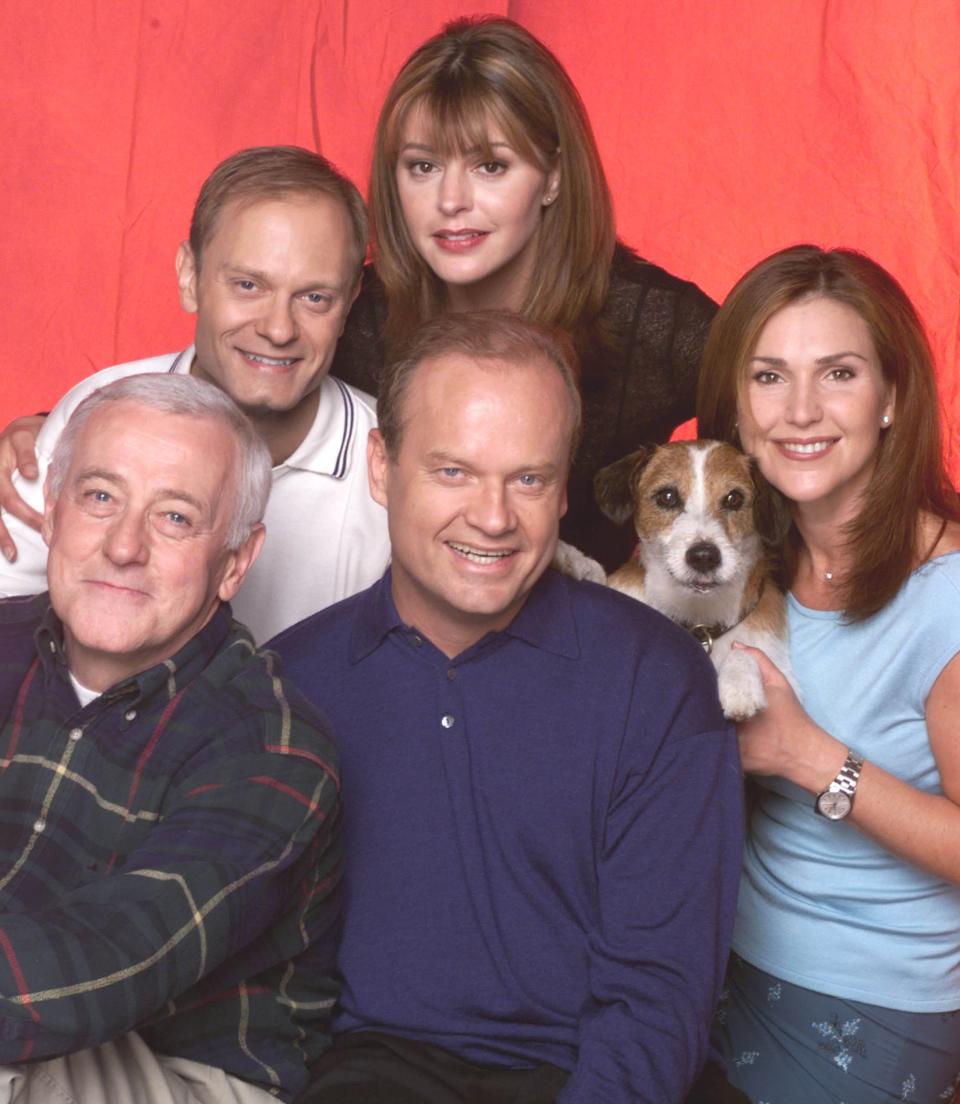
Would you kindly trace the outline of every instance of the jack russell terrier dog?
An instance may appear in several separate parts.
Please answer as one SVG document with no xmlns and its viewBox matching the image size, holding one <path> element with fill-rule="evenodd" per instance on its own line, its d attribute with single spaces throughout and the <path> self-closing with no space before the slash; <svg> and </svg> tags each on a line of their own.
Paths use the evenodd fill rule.
<svg viewBox="0 0 960 1104">
<path fill-rule="evenodd" d="M 609 585 L 656 608 L 689 631 L 701 642 L 717 669 L 721 704 L 728 719 L 743 720 L 762 710 L 766 704 L 759 667 L 750 653 L 730 649 L 734 640 L 762 649 L 791 681 L 784 596 L 771 578 L 765 548 L 785 536 L 788 519 L 786 510 L 746 456 L 728 444 L 702 440 L 640 449 L 596 473 L 595 492 L 600 509 L 617 524 L 632 518 L 640 543 L 636 556 L 609 576 Z"/>
</svg>

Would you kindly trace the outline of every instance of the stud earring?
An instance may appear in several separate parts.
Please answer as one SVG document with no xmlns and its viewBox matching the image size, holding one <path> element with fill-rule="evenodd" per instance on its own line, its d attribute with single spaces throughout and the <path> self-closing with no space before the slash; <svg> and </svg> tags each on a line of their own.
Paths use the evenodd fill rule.
<svg viewBox="0 0 960 1104">
<path fill-rule="evenodd" d="M 884 427 L 888 427 L 890 425 L 891 419 L 889 414 L 884 414 L 881 419 L 881 422 Z"/>
</svg>

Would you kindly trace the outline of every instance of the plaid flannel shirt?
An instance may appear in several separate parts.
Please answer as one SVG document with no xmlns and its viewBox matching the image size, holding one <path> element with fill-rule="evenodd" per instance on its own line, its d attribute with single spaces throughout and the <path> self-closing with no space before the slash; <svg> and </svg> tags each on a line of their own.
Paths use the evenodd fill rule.
<svg viewBox="0 0 960 1104">
<path fill-rule="evenodd" d="M 59 622 L 43 596 L 0 601 L 0 1027 L 0 1064 L 40 1059 L 88 1048 L 136 1029 L 154 1050 L 204 1062 L 289 1099 L 307 1083 L 307 1063 L 324 1050 L 335 989 L 331 979 L 338 914 L 340 859 L 337 758 L 325 720 L 274 672 L 275 657 L 259 652 L 225 605 L 187 645 L 165 662 L 116 685 L 82 709 L 68 677 Z"/>
</svg>

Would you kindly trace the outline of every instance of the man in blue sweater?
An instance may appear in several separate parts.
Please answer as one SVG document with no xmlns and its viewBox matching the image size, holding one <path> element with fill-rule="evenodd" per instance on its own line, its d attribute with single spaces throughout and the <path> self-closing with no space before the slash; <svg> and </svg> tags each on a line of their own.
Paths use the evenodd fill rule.
<svg viewBox="0 0 960 1104">
<path fill-rule="evenodd" d="M 706 1056 L 708 1024 L 722 980 L 736 896 L 742 845 L 741 781 L 734 737 L 721 718 L 712 668 L 694 639 L 642 604 L 602 587 L 572 580 L 549 569 L 566 503 L 565 479 L 579 433 L 580 407 L 571 352 L 562 338 L 508 314 L 486 313 L 444 317 L 427 324 L 386 381 L 368 448 L 371 491 L 388 510 L 393 565 L 375 586 L 293 627 L 273 641 L 287 672 L 330 716 L 341 751 L 345 806 L 345 924 L 338 966 L 343 985 L 334 1050 L 318 1063 L 304 1102 L 487 1103 L 669 1104 L 683 1099 Z"/>
</svg>

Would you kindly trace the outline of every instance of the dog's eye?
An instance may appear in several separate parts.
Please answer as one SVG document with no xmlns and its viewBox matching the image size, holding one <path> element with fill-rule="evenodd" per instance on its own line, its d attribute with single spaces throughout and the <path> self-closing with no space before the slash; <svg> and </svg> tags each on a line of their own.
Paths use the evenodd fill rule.
<svg viewBox="0 0 960 1104">
<path fill-rule="evenodd" d="M 722 500 L 722 507 L 726 510 L 733 511 L 737 511 L 741 509 L 745 502 L 745 495 L 739 490 L 735 489 L 727 493 Z"/>
<path fill-rule="evenodd" d="M 659 507 L 665 509 L 676 509 L 680 507 L 682 503 L 679 493 L 674 487 L 666 487 L 660 489 L 654 493 L 653 498 L 654 503 Z"/>
</svg>

